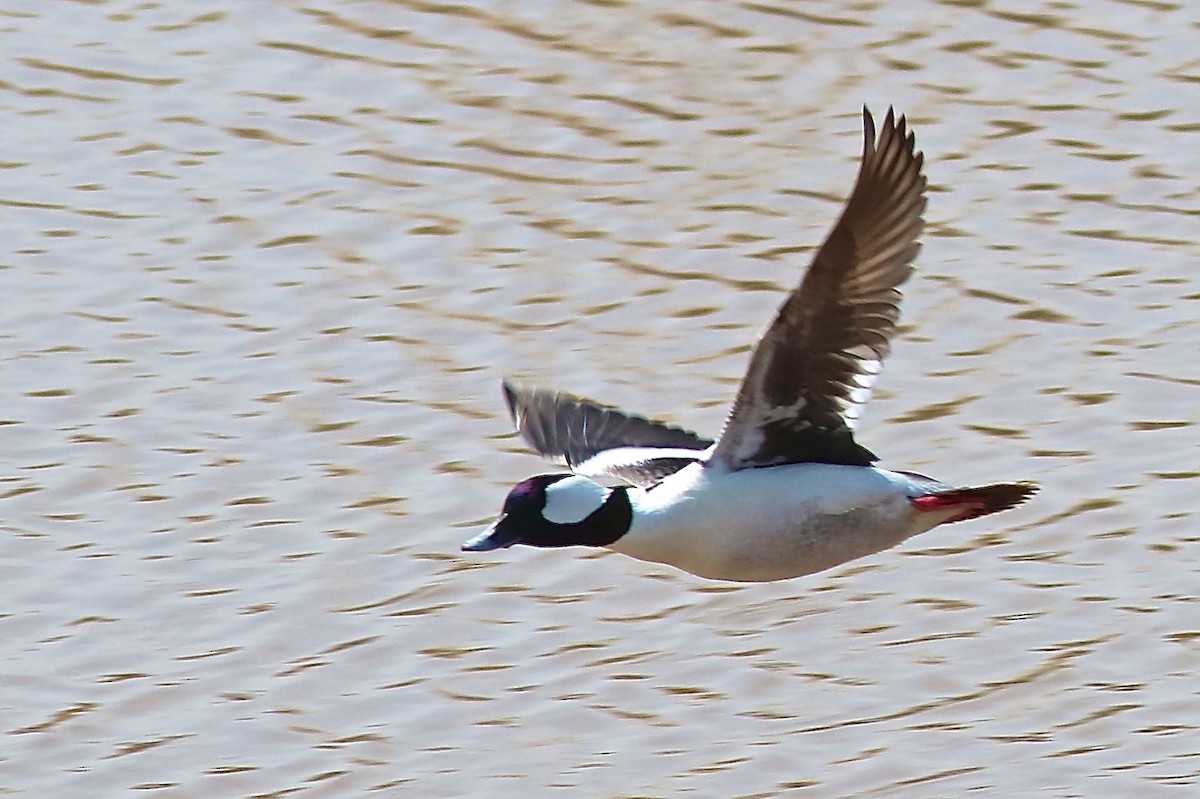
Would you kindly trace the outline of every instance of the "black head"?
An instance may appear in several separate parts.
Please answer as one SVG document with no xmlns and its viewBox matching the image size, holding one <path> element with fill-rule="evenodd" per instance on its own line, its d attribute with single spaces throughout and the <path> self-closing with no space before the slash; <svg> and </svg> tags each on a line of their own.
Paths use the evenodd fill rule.
<svg viewBox="0 0 1200 799">
<path fill-rule="evenodd" d="M 521 544 L 542 547 L 555 547 L 576 545 L 607 546 L 628 531 L 633 516 L 626 487 L 607 488 L 580 476 L 569 474 L 546 474 L 529 478 L 517 484 L 506 497 L 500 517 L 486 530 L 463 544 L 462 549 L 468 551 L 485 551 Z"/>
</svg>

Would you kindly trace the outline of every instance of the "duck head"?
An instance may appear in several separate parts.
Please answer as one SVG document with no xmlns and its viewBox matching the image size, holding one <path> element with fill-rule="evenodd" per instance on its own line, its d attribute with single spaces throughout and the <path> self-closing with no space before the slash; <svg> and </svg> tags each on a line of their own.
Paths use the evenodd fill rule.
<svg viewBox="0 0 1200 799">
<path fill-rule="evenodd" d="M 487 551 L 519 544 L 541 547 L 556 547 L 577 545 L 608 546 L 627 532 L 632 521 L 632 510 L 626 486 L 609 488 L 584 477 L 572 474 L 545 474 L 526 479 L 513 487 L 506 498 L 500 516 L 491 526 L 462 545 L 463 551 Z"/>
</svg>

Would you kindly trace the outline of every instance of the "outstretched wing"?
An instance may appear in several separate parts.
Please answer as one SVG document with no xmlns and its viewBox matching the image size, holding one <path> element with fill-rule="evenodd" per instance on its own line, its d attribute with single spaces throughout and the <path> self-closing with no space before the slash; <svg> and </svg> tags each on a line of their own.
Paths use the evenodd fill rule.
<svg viewBox="0 0 1200 799">
<path fill-rule="evenodd" d="M 506 380 L 503 384 L 503 392 L 513 421 L 519 433 L 539 454 L 565 463 L 575 471 L 586 475 L 621 479 L 640 486 L 652 485 L 686 465 L 699 459 L 712 442 L 684 429 L 623 412 L 566 393 L 519 387 Z"/>
<path fill-rule="evenodd" d="M 874 120 L 864 106 L 865 141 L 861 165 L 854 189 L 840 218 L 816 254 L 801 284 L 786 300 L 756 346 L 738 394 L 710 460 L 732 470 L 794 462 L 817 462 L 869 465 L 876 457 L 854 441 L 852 428 L 887 355 L 899 319 L 900 285 L 909 277 L 924 222 L 926 180 L 922 174 L 923 155 L 914 151 L 914 139 L 902 115 L 897 122 L 890 108 L 877 141 Z"/>
</svg>

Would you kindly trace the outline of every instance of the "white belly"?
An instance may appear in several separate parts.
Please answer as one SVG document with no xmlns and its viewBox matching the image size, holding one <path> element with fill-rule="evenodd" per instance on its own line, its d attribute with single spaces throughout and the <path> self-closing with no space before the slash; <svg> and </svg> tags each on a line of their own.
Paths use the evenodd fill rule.
<svg viewBox="0 0 1200 799">
<path fill-rule="evenodd" d="M 819 571 L 892 546 L 945 520 L 941 514 L 920 513 L 907 501 L 914 484 L 902 475 L 874 468 L 810 464 L 721 472 L 697 464 L 687 467 L 648 492 L 629 491 L 635 512 L 632 527 L 610 548 L 639 559 L 672 565 L 703 577 L 739 581 L 765 581 L 785 579 Z"/>
</svg>

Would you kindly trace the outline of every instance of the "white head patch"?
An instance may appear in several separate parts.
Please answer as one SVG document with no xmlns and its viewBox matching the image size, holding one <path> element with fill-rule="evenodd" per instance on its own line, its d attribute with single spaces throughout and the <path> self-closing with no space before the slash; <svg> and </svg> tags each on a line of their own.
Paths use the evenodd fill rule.
<svg viewBox="0 0 1200 799">
<path fill-rule="evenodd" d="M 580 522 L 602 507 L 611 490 L 585 477 L 574 475 L 555 482 L 546 488 L 546 503 L 541 515 L 548 521 L 557 524 L 568 524 Z"/>
</svg>

